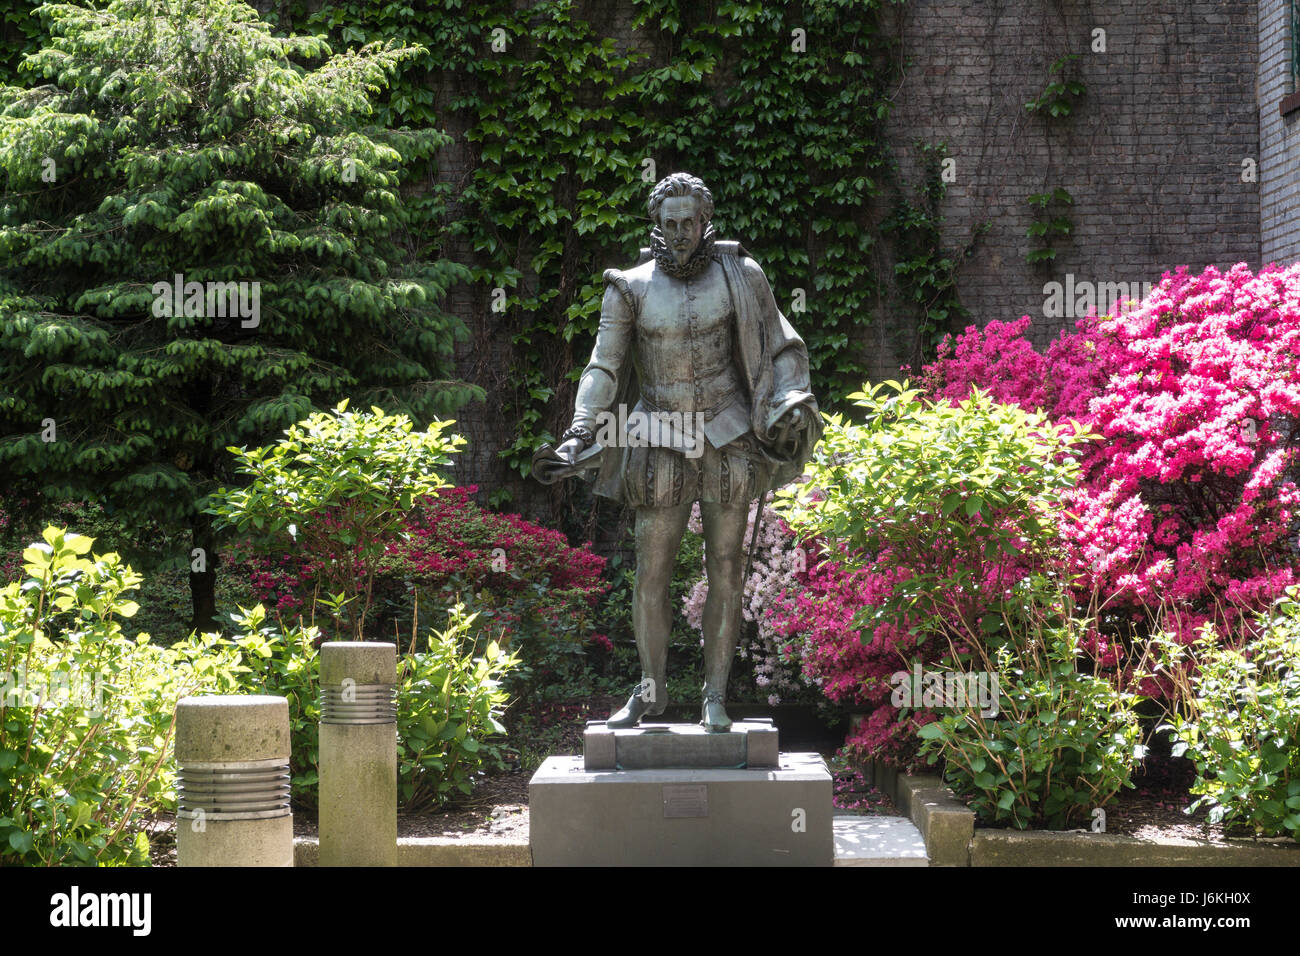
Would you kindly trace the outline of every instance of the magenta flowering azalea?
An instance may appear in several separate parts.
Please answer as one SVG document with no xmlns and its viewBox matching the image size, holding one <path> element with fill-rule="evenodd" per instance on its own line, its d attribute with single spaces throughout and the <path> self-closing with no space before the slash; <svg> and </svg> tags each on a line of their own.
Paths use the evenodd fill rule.
<svg viewBox="0 0 1300 956">
<path fill-rule="evenodd" d="M 494 632 L 507 640 L 525 629 L 520 608 L 539 621 L 579 620 L 592 608 L 609 587 L 603 576 L 605 561 L 587 547 L 572 548 L 561 533 L 531 523 L 514 514 L 499 514 L 480 508 L 470 497 L 477 489 L 471 486 L 448 489 L 418 503 L 404 529 L 404 536 L 388 545 L 375 585 L 376 598 L 397 602 L 416 587 L 427 595 L 439 595 L 444 587 L 466 588 L 493 608 Z M 300 610 L 311 598 L 320 565 L 332 555 L 283 555 L 279 560 L 254 558 L 251 580 L 260 598 L 287 612 Z M 545 581 L 544 590 L 533 586 Z M 603 647 L 596 634 L 591 639 Z"/>
<path fill-rule="evenodd" d="M 1300 440 L 1300 266 L 1252 271 L 1240 264 L 1229 271 L 1169 272 L 1145 300 L 1127 312 L 1088 316 L 1041 353 L 1024 337 L 1032 321 L 994 322 L 945 341 L 938 360 L 923 371 L 922 383 L 931 396 L 959 403 L 976 384 L 998 399 L 1102 436 L 1085 446 L 1078 483 L 1068 496 L 1068 512 L 1055 518 L 1063 546 L 1052 571 L 1074 574 L 1077 605 L 1097 612 L 1083 643 L 1102 668 L 1131 668 L 1153 617 L 1185 643 L 1211 622 L 1227 640 L 1240 641 L 1254 611 L 1267 607 L 1300 577 L 1298 464 Z M 916 661 L 932 661 L 940 648 L 917 645 L 905 628 L 882 622 L 864 632 L 853 625 L 858 610 L 886 604 L 896 584 L 879 557 L 860 571 L 829 558 L 752 583 L 765 588 L 764 600 L 746 609 L 759 622 L 764 642 L 749 651 L 798 662 L 803 680 L 863 714 L 848 742 L 849 752 L 907 763 L 915 753 L 916 729 L 934 717 L 925 711 L 903 711 L 889 703 L 890 675 Z M 1038 568 L 1013 558 L 978 576 L 980 594 L 1001 594 Z M 789 550 L 779 536 L 765 543 L 761 556 Z M 944 604 L 961 603 L 970 595 L 947 595 Z M 699 591 L 688 602 L 688 614 L 698 610 Z M 1140 691 L 1160 694 L 1162 687 L 1144 683 Z"/>
<path fill-rule="evenodd" d="M 1042 408 L 1057 422 L 1072 418 L 1105 437 L 1093 442 L 1062 528 L 1081 597 L 1096 592 L 1107 610 L 1102 631 L 1097 632 L 1091 649 L 1107 664 L 1119 660 L 1118 623 L 1144 619 L 1159 606 L 1179 640 L 1191 641 L 1199 627 L 1212 620 L 1225 634 L 1239 633 L 1249 614 L 1266 606 L 1300 577 L 1296 543 L 1296 471 L 1300 416 L 1300 266 L 1265 268 L 1256 275 L 1241 263 L 1226 273 L 1212 267 L 1195 276 L 1183 268 L 1167 274 L 1149 296 L 1132 311 L 1083 318 L 1040 357 L 1022 337 L 1030 322 L 990 323 L 982 332 L 971 327 L 954 343 L 946 340 L 938 361 L 926 369 L 925 382 L 933 394 L 956 401 L 975 383 L 1027 409 Z"/>
</svg>

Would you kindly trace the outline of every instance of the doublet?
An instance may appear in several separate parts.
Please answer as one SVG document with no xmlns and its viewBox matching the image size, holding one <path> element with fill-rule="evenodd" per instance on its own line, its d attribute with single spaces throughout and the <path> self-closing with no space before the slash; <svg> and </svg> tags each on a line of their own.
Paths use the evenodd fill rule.
<svg viewBox="0 0 1300 956">
<path fill-rule="evenodd" d="M 762 493 L 766 476 L 753 441 L 749 415 L 750 399 L 735 356 L 734 329 L 736 312 L 723 267 L 715 260 L 693 278 L 676 278 L 659 269 L 653 259 L 625 272 L 606 271 L 610 291 L 604 301 L 596 345 L 581 384 L 573 422 L 595 428 L 597 414 L 610 410 L 617 371 L 631 347 L 640 393 L 632 413 L 681 415 L 688 434 L 698 421 L 704 434 L 682 443 L 682 432 L 665 429 L 645 443 L 625 447 L 624 474 L 626 503 L 634 507 L 666 507 L 688 502 L 748 503 Z"/>
<path fill-rule="evenodd" d="M 689 279 L 665 271 L 645 248 L 636 268 L 607 271 L 596 343 L 578 386 L 573 422 L 596 435 L 595 492 L 636 508 L 675 506 L 695 501 L 740 505 L 799 477 L 822 431 L 816 400 L 810 391 L 807 348 L 777 307 L 765 274 L 737 241 L 714 241 L 706 261 Z M 796 407 L 804 412 L 798 427 L 779 426 Z M 633 432 L 649 418 L 670 427 Z"/>
<path fill-rule="evenodd" d="M 710 444 L 719 449 L 749 431 L 747 397 L 734 357 L 733 334 L 735 311 L 721 266 L 714 261 L 695 278 L 677 279 L 665 274 L 651 262 L 631 270 L 626 279 L 633 298 L 633 328 L 636 340 L 636 370 L 641 384 L 640 395 L 644 409 L 704 415 L 704 434 Z"/>
</svg>

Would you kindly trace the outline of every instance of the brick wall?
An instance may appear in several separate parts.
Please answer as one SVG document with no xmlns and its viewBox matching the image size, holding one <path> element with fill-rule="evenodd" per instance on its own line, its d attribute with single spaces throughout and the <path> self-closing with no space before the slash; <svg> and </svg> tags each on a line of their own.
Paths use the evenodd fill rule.
<svg viewBox="0 0 1300 956">
<path fill-rule="evenodd" d="M 1261 212 L 1261 262 L 1291 263 L 1300 258 L 1300 178 L 1300 112 L 1293 112 L 1284 118 L 1279 111 L 1280 102 L 1295 91 L 1291 75 L 1291 49 L 1290 0 L 1260 0 L 1258 7 L 1259 54 L 1258 101 L 1260 138 L 1259 181 Z"/>
<path fill-rule="evenodd" d="M 991 221 L 991 228 L 961 272 L 959 290 L 975 324 L 1033 316 L 1033 339 L 1042 347 L 1075 319 L 1046 315 L 1044 287 L 1050 282 L 1129 283 L 1156 282 L 1164 270 L 1184 263 L 1197 270 L 1209 264 L 1257 263 L 1259 254 L 1258 185 L 1241 181 L 1242 159 L 1258 156 L 1259 122 L 1255 107 L 1256 25 L 1254 0 L 1146 0 L 1136 3 L 1023 0 L 913 0 L 902 8 L 901 33 L 913 62 L 896 98 L 893 125 L 898 151 L 906 157 L 912 140 L 946 141 L 956 165 L 947 205 L 949 243 L 966 242 L 977 222 Z M 1050 268 L 1028 266 L 1026 230 L 1035 218 L 1027 197 L 1058 186 L 1073 194 L 1074 235 L 1055 244 L 1060 252 Z M 1070 52 L 1087 91 L 1068 118 L 1051 125 L 1023 107 L 1045 87 L 1051 63 Z M 1105 52 L 1093 52 L 1094 29 L 1104 30 Z"/>
</svg>

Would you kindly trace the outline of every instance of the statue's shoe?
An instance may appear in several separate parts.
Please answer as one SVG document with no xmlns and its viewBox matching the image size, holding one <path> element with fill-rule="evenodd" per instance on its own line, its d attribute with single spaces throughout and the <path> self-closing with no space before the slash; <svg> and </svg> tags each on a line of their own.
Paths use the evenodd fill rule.
<svg viewBox="0 0 1300 956">
<path fill-rule="evenodd" d="M 702 704 L 702 716 L 701 723 L 708 733 L 725 733 L 731 729 L 732 723 L 725 710 L 721 693 L 715 691 L 707 694 Z"/>
<path fill-rule="evenodd" d="M 656 716 L 662 714 L 666 708 L 667 702 L 647 702 L 644 698 L 642 685 L 638 685 L 625 705 L 606 720 L 606 727 L 613 729 L 629 728 L 635 726 L 643 716 Z"/>
</svg>

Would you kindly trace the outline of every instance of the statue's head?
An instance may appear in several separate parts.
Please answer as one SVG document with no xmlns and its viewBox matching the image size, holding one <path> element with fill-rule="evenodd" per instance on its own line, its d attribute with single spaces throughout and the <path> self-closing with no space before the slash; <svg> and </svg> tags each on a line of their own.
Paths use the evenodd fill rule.
<svg viewBox="0 0 1300 956">
<path fill-rule="evenodd" d="M 714 212 L 714 203 L 710 192 L 701 180 L 686 173 L 670 174 L 656 184 L 646 204 L 650 218 L 657 224 L 675 260 L 679 265 L 687 262 L 698 246 Z"/>
</svg>

